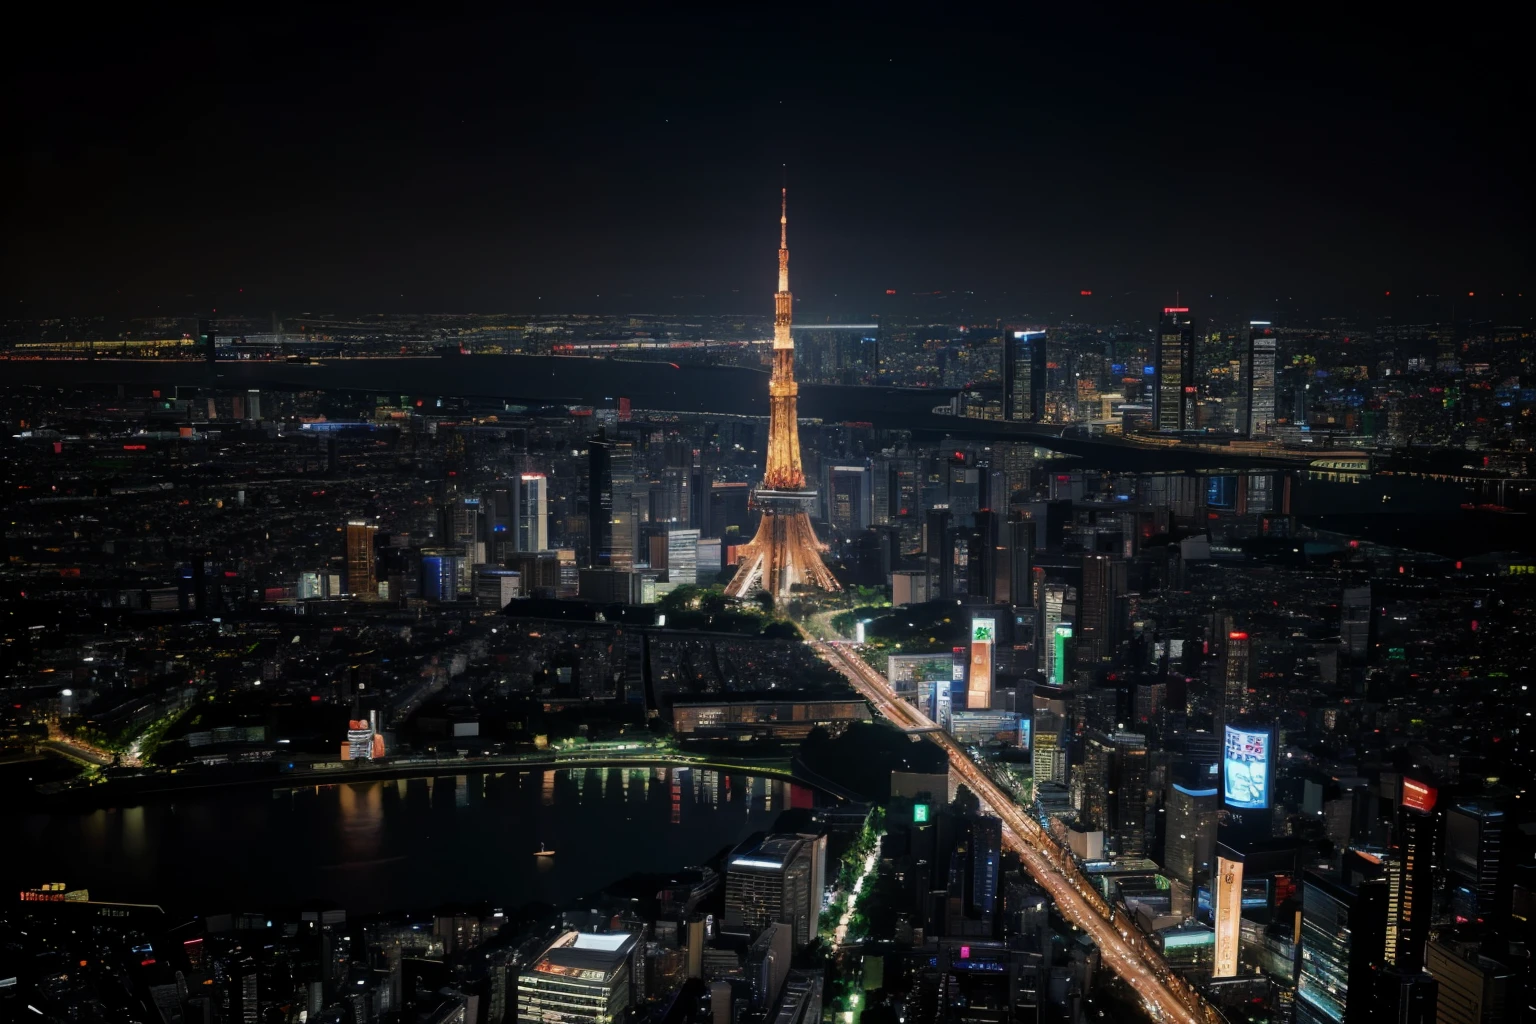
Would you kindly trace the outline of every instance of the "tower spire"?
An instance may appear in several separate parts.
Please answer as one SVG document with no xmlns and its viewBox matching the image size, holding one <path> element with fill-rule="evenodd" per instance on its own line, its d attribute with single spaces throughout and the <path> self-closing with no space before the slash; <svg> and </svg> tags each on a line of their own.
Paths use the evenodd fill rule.
<svg viewBox="0 0 1536 1024">
<path fill-rule="evenodd" d="M 787 187 L 781 189 L 781 216 L 780 220 L 781 228 L 781 235 L 780 250 L 787 250 Z"/>
</svg>

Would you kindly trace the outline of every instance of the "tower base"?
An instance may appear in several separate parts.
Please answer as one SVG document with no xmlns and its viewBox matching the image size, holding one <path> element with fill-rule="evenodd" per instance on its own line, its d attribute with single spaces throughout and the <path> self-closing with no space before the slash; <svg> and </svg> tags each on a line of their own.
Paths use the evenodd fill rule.
<svg viewBox="0 0 1536 1024">
<path fill-rule="evenodd" d="M 776 598 L 787 598 L 794 583 L 806 583 L 827 591 L 841 591 L 841 586 L 823 562 L 820 554 L 823 549 L 804 510 L 778 511 L 764 510 L 758 532 L 746 549 L 745 557 L 740 561 L 735 575 L 725 589 L 727 596 L 740 598 L 758 590 L 767 591 Z"/>
</svg>

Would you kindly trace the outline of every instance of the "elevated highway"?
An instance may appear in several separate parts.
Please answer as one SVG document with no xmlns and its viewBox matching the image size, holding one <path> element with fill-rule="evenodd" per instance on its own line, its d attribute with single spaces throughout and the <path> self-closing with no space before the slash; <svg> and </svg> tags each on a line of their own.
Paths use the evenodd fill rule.
<svg viewBox="0 0 1536 1024">
<path fill-rule="evenodd" d="M 968 752 L 937 724 L 897 696 L 884 677 L 871 668 L 841 642 L 820 640 L 811 642 L 823 659 L 845 676 L 879 713 L 904 730 L 921 730 L 925 737 L 946 749 L 953 774 L 978 797 L 983 807 L 1002 821 L 1005 845 L 1017 852 L 1030 875 L 1049 893 L 1062 917 L 1094 938 L 1104 962 L 1138 994 L 1144 1007 L 1156 1020 L 1186 1024 L 1217 1024 L 1225 1019 L 1183 979 L 1173 974 L 1129 918 L 1106 901 L 1077 866 L 1076 861 L 998 786 L 971 758 Z"/>
</svg>

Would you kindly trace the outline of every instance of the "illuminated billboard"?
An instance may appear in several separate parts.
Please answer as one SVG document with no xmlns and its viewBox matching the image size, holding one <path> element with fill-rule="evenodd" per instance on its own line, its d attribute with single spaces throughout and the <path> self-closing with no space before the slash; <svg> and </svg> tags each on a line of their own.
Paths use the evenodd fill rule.
<svg viewBox="0 0 1536 1024">
<path fill-rule="evenodd" d="M 1218 856 L 1216 876 L 1214 880 L 1214 918 L 1215 946 L 1212 978 L 1228 978 L 1237 976 L 1240 943 L 1243 873 L 1243 862 Z"/>
<path fill-rule="evenodd" d="M 966 707 L 972 710 L 982 710 L 990 708 L 993 688 L 993 651 L 996 635 L 996 619 L 977 617 L 972 619 L 970 651 L 969 677 L 967 690 Z"/>
<path fill-rule="evenodd" d="M 1420 782 L 1405 777 L 1402 781 L 1402 803 L 1404 807 L 1424 813 L 1432 812 L 1437 800 L 1437 789 Z"/>
<path fill-rule="evenodd" d="M 1224 804 L 1232 808 L 1265 809 L 1271 805 L 1273 742 L 1272 730 L 1247 728 L 1230 725 L 1225 728 L 1225 747 L 1223 759 Z"/>
<path fill-rule="evenodd" d="M 930 809 L 928 804 L 914 804 L 913 811 L 913 820 L 915 824 L 927 823 L 929 820 Z"/>
</svg>

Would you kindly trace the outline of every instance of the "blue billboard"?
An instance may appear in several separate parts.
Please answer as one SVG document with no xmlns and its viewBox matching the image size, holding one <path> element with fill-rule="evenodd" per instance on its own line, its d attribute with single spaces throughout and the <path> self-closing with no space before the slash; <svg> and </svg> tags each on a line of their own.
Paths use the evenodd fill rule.
<svg viewBox="0 0 1536 1024">
<path fill-rule="evenodd" d="M 1228 725 L 1225 730 L 1225 747 L 1223 759 L 1223 794 L 1225 805 L 1235 808 L 1264 809 L 1271 806 L 1273 746 L 1273 734 L 1271 730 L 1246 728 Z"/>
</svg>

